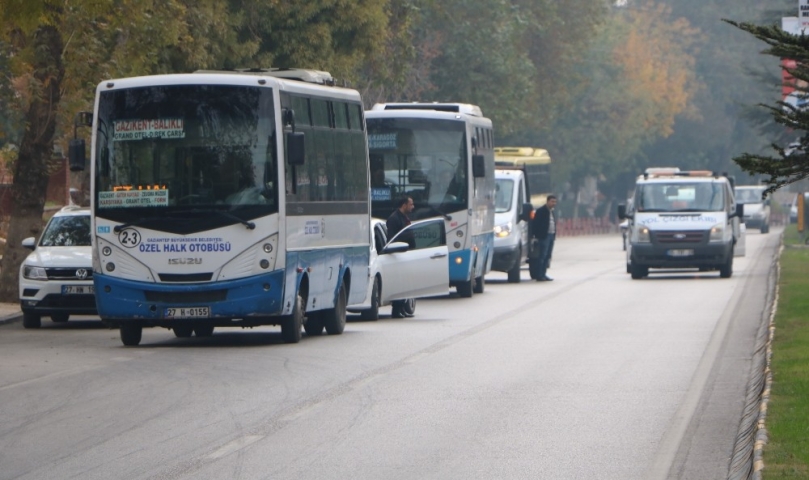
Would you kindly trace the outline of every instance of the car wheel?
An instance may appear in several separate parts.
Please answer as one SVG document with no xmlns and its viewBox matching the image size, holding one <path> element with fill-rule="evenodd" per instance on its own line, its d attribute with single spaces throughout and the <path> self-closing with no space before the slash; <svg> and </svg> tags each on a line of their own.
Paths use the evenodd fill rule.
<svg viewBox="0 0 809 480">
<path fill-rule="evenodd" d="M 733 255 L 732 252 L 726 263 L 720 266 L 719 269 L 720 274 L 720 278 L 731 278 L 733 271 Z"/>
<path fill-rule="evenodd" d="M 361 311 L 361 318 L 364 320 L 369 320 L 373 321 L 378 320 L 379 316 L 380 300 L 380 284 L 379 277 L 375 276 L 371 294 L 371 306 L 369 309 Z"/>
<path fill-rule="evenodd" d="M 485 287 L 485 278 L 483 276 L 475 278 L 474 287 L 474 293 L 479 294 L 480 294 L 484 293 Z"/>
<path fill-rule="evenodd" d="M 53 314 L 50 316 L 52 321 L 58 323 L 63 323 L 68 321 L 70 316 L 71 315 L 63 313 L 59 313 L 57 314 Z"/>
<path fill-rule="evenodd" d="M 304 301 L 301 295 L 299 293 L 296 297 L 296 302 L 292 314 L 284 319 L 281 326 L 282 337 L 286 343 L 298 343 L 301 339 L 301 329 L 303 324 L 303 320 L 305 316 L 304 307 L 305 309 Z"/>
<path fill-rule="evenodd" d="M 215 329 L 214 325 L 200 325 L 193 328 L 194 334 L 198 337 L 211 337 Z"/>
<path fill-rule="evenodd" d="M 187 338 L 192 335 L 194 331 L 192 327 L 188 326 L 176 326 L 172 328 L 172 329 L 176 337 L 181 338 Z"/>
<path fill-rule="evenodd" d="M 335 307 L 331 309 L 325 310 L 321 313 L 321 317 L 323 325 L 327 333 L 331 335 L 335 335 L 342 334 L 344 330 L 346 321 L 346 310 L 347 294 L 345 286 L 345 283 L 341 282 L 336 301 Z"/>
<path fill-rule="evenodd" d="M 25 312 L 23 314 L 23 324 L 24 328 L 29 329 L 35 329 L 41 327 L 41 316 L 37 314 Z"/>
<path fill-rule="evenodd" d="M 458 283 L 456 287 L 457 292 L 461 297 L 466 298 L 472 297 L 474 284 L 474 279 L 467 281 Z"/>
<path fill-rule="evenodd" d="M 401 310 L 404 314 L 408 316 L 412 316 L 415 314 L 416 304 L 416 298 L 410 298 L 402 301 Z"/>
<path fill-rule="evenodd" d="M 136 346 L 140 343 L 142 336 L 142 328 L 140 325 L 128 324 L 124 324 L 119 327 L 120 333 L 120 337 L 123 345 L 128 346 Z"/>
<path fill-rule="evenodd" d="M 521 283 L 521 264 L 518 255 L 518 260 L 516 261 L 514 266 L 507 272 L 508 276 L 508 283 Z"/>
<path fill-rule="evenodd" d="M 760 232 L 760 233 L 765 234 L 769 233 L 769 225 L 767 224 L 765 224 L 761 227 Z"/>
<path fill-rule="evenodd" d="M 631 267 L 631 276 L 632 280 L 641 279 L 645 277 L 648 276 L 648 267 L 639 266 L 632 264 Z"/>
</svg>

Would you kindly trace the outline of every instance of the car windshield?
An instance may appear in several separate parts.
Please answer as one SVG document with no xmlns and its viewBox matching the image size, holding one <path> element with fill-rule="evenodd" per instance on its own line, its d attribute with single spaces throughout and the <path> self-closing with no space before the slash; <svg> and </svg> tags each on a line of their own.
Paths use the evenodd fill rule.
<svg viewBox="0 0 809 480">
<path fill-rule="evenodd" d="M 765 189 L 766 188 L 740 188 L 735 191 L 736 202 L 738 203 L 749 204 L 762 203 L 763 201 L 762 195 Z"/>
<path fill-rule="evenodd" d="M 495 202 L 495 212 L 498 213 L 508 212 L 511 208 L 514 186 L 515 182 L 510 179 L 496 179 Z"/>
<path fill-rule="evenodd" d="M 688 183 L 680 182 L 673 182 L 669 183 L 648 183 L 638 185 L 634 199 L 636 211 L 641 212 L 690 212 L 721 211 L 725 208 L 723 190 L 724 184 L 711 182 Z"/>
<path fill-rule="evenodd" d="M 90 223 L 90 215 L 73 215 L 68 216 L 53 217 L 47 226 L 40 240 L 40 246 L 49 247 L 91 246 Z"/>
</svg>

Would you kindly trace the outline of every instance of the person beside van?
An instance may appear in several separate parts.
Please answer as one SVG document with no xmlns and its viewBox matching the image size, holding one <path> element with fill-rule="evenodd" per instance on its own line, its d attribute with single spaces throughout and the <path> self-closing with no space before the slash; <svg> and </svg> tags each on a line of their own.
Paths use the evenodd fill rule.
<svg viewBox="0 0 809 480">
<path fill-rule="evenodd" d="M 557 197 L 554 195 L 548 195 L 546 204 L 536 210 L 536 213 L 531 225 L 531 235 L 539 241 L 539 254 L 529 260 L 529 269 L 531 278 L 537 281 L 552 281 L 553 279 L 546 274 L 549 263 L 552 255 L 555 239 L 557 218 L 554 210 L 557 203 Z"/>
</svg>

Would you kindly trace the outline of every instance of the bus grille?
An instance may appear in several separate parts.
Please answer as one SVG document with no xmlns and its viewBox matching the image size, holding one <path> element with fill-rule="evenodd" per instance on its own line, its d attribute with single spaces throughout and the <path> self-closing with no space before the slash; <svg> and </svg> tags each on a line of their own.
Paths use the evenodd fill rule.
<svg viewBox="0 0 809 480">
<path fill-rule="evenodd" d="M 207 303 L 226 300 L 227 294 L 227 290 L 218 290 L 195 292 L 159 292 L 146 290 L 145 293 L 146 300 L 150 302 L 175 303 L 182 304 Z"/>
</svg>

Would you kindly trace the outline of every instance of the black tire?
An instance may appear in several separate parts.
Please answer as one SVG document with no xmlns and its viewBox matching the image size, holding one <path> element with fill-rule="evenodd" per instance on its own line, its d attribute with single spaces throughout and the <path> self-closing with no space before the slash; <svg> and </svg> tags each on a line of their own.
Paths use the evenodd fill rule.
<svg viewBox="0 0 809 480">
<path fill-rule="evenodd" d="M 372 289 L 371 296 L 371 307 L 366 310 L 360 311 L 361 319 L 375 321 L 379 319 L 380 297 L 380 286 L 379 277 L 375 277 Z"/>
<path fill-rule="evenodd" d="M 648 267 L 637 266 L 633 264 L 631 267 L 631 277 L 633 280 L 637 279 L 641 279 L 648 276 Z"/>
<path fill-rule="evenodd" d="M 733 255 L 732 252 L 725 264 L 719 266 L 720 278 L 731 278 L 733 271 Z"/>
<path fill-rule="evenodd" d="M 769 225 L 767 224 L 765 224 L 761 227 L 760 232 L 760 233 L 765 234 L 769 233 Z"/>
<path fill-rule="evenodd" d="M 52 321 L 56 323 L 63 323 L 68 321 L 70 316 L 69 314 L 63 313 L 55 313 L 50 315 Z"/>
<path fill-rule="evenodd" d="M 318 336 L 322 334 L 324 329 L 322 318 L 322 312 L 318 311 L 307 314 L 304 323 L 304 330 L 308 336 Z"/>
<path fill-rule="evenodd" d="M 519 259 L 512 268 L 507 272 L 508 278 L 508 283 L 521 283 L 521 264 Z"/>
<path fill-rule="evenodd" d="M 33 313 L 23 312 L 23 327 L 26 329 L 36 329 L 41 327 L 41 316 L 37 314 Z"/>
<path fill-rule="evenodd" d="M 195 336 L 200 337 L 211 337 L 215 329 L 214 325 L 198 325 L 193 328 Z"/>
<path fill-rule="evenodd" d="M 304 321 L 305 313 L 304 309 L 305 309 L 304 301 L 301 295 L 299 293 L 296 297 L 296 304 L 293 309 L 292 315 L 285 318 L 281 325 L 281 329 L 282 337 L 285 343 L 296 343 L 300 342 L 302 334 L 301 331 Z"/>
<path fill-rule="evenodd" d="M 122 324 L 120 327 L 120 336 L 122 343 L 126 346 L 136 346 L 140 343 L 142 336 L 142 328 L 140 325 L 128 324 Z"/>
<path fill-rule="evenodd" d="M 404 314 L 408 316 L 412 316 L 415 314 L 416 304 L 416 298 L 410 298 L 402 301 L 401 310 Z"/>
<path fill-rule="evenodd" d="M 484 293 L 485 287 L 485 278 L 483 276 L 475 278 L 473 293 L 480 294 Z"/>
<path fill-rule="evenodd" d="M 193 327 L 185 325 L 181 326 L 176 326 L 172 328 L 174 333 L 177 338 L 186 338 L 191 337 L 194 331 Z"/>
<path fill-rule="evenodd" d="M 473 280 L 458 283 L 456 286 L 456 290 L 459 295 L 464 298 L 468 298 L 472 297 L 474 289 L 474 278 Z"/>
<path fill-rule="evenodd" d="M 321 314 L 323 325 L 327 333 L 331 335 L 338 335 L 343 333 L 346 322 L 346 312 L 347 294 L 345 285 L 342 281 L 338 292 L 335 307 L 331 309 L 324 310 Z"/>
</svg>

